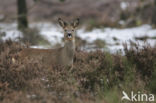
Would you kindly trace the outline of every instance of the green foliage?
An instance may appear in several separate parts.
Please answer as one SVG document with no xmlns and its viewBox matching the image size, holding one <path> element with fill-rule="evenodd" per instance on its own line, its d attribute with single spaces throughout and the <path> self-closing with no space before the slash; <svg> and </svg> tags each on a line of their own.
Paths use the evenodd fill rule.
<svg viewBox="0 0 156 103">
<path fill-rule="evenodd" d="M 66 0 L 59 0 L 60 2 L 64 2 Z"/>
<path fill-rule="evenodd" d="M 121 101 L 120 97 L 121 98 L 120 94 L 121 94 L 118 88 L 115 87 L 113 88 L 112 89 L 105 92 L 104 95 L 105 100 L 109 103 L 120 103 Z"/>
<path fill-rule="evenodd" d="M 153 73 L 152 74 L 151 80 L 149 84 L 149 87 L 151 91 L 152 92 L 156 94 L 156 67 L 155 65 L 155 69 Z"/>
</svg>

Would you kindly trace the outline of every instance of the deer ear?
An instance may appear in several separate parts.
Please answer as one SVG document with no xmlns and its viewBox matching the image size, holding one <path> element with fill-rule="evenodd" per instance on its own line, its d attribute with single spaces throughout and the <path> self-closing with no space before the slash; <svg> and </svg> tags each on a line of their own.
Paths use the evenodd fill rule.
<svg viewBox="0 0 156 103">
<path fill-rule="evenodd" d="M 59 21 L 60 26 L 64 28 L 66 26 L 66 22 L 65 22 L 60 18 L 58 18 L 58 23 Z"/>
<path fill-rule="evenodd" d="M 72 25 L 75 29 L 79 24 L 79 18 L 77 18 L 72 24 Z"/>
</svg>

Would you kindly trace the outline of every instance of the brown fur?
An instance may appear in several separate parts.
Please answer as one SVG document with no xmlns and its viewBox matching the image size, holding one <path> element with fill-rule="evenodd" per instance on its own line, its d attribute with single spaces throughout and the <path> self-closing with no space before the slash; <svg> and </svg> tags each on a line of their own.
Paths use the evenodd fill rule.
<svg viewBox="0 0 156 103">
<path fill-rule="evenodd" d="M 78 19 L 72 23 L 67 23 L 63 21 L 63 20 L 59 18 L 58 20 L 60 25 L 64 30 L 64 47 L 59 48 L 55 49 L 41 49 L 27 48 L 23 49 L 20 53 L 20 59 L 25 59 L 23 58 L 32 59 L 39 59 L 41 62 L 42 63 L 47 66 L 50 66 L 54 64 L 54 65 L 69 66 L 73 66 L 73 60 L 75 49 L 75 30 L 78 25 L 79 20 Z M 72 35 L 69 35 L 70 34 Z"/>
</svg>

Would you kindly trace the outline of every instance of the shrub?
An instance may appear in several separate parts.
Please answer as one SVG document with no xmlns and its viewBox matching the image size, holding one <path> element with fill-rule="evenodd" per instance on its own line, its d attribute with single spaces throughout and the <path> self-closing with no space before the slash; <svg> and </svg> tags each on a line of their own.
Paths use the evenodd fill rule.
<svg viewBox="0 0 156 103">
<path fill-rule="evenodd" d="M 136 70 L 140 75 L 141 73 L 142 78 L 147 79 L 147 78 L 151 78 L 153 71 L 154 73 L 154 68 L 156 65 L 156 49 L 154 46 L 153 48 L 149 45 L 147 44 L 143 46 L 138 45 L 140 44 L 136 44 L 132 42 L 131 43 L 129 50 L 125 44 L 125 54 L 127 58 L 130 62 L 136 66 Z"/>
<path fill-rule="evenodd" d="M 103 90 L 110 88 L 115 85 L 118 85 L 118 82 L 124 80 L 124 72 L 126 71 L 124 67 L 124 63 L 122 57 L 123 56 L 119 56 L 111 55 L 108 53 L 104 53 L 101 51 L 97 51 L 89 53 L 85 52 L 77 52 L 76 55 L 74 67 L 75 73 L 74 75 L 77 76 L 78 80 L 81 82 L 82 88 L 89 90 L 94 90 L 96 91 L 99 87 L 102 91 Z"/>
<path fill-rule="evenodd" d="M 22 48 L 23 47 L 19 44 L 15 42 L 13 42 L 9 40 L 4 43 L 1 43 L 0 46 L 0 93 L 1 91 L 0 99 L 2 100 L 6 98 L 10 93 L 14 92 L 14 90 L 20 91 L 23 90 L 29 90 L 33 87 L 31 81 L 32 83 L 32 80 L 40 76 L 42 72 L 40 72 L 42 66 L 38 64 L 40 63 L 30 61 L 20 62 L 14 61 L 13 58 L 18 58 L 18 53 Z"/>
<path fill-rule="evenodd" d="M 149 84 L 149 88 L 151 91 L 151 92 L 156 94 L 156 65 L 153 73 L 152 72 L 151 80 Z"/>
<path fill-rule="evenodd" d="M 147 91 L 149 88 L 151 91 L 155 91 L 155 72 L 152 72 L 156 69 L 155 60 L 155 48 L 145 46 L 145 47 L 140 49 L 137 45 L 131 45 L 131 48 L 129 50 L 125 45 L 125 55 L 115 54 L 111 54 L 107 52 L 103 52 L 98 50 L 93 52 L 77 51 L 74 58 L 74 67 L 72 70 L 68 67 L 58 66 L 53 65 L 51 68 L 45 68 L 41 62 L 33 60 L 28 60 L 26 59 L 22 61 L 17 61 L 12 58 L 19 59 L 18 53 L 25 47 L 20 44 L 16 42 L 13 42 L 9 40 L 0 44 L 0 102 L 3 103 L 45 103 L 43 102 L 49 103 L 53 102 L 58 103 L 68 103 L 79 102 L 77 103 L 83 102 L 88 103 L 92 102 L 94 103 L 98 102 L 104 103 L 108 101 L 112 103 L 115 101 L 120 101 L 122 95 L 120 95 L 121 91 L 124 90 L 129 91 L 133 90 L 138 91 L 136 90 Z M 149 83 L 148 88 L 145 88 L 145 83 L 148 84 L 144 79 L 148 78 L 148 80 L 153 79 Z M 111 94 L 113 98 L 110 98 Z M 148 75 L 151 74 L 151 76 Z"/>
<path fill-rule="evenodd" d="M 27 29 L 23 30 L 23 38 L 21 38 L 21 41 L 25 43 L 29 42 L 31 45 L 39 45 L 37 44 L 41 45 L 44 45 L 49 44 L 47 45 L 51 44 L 40 34 L 38 29 L 34 28 L 32 29 Z"/>
</svg>

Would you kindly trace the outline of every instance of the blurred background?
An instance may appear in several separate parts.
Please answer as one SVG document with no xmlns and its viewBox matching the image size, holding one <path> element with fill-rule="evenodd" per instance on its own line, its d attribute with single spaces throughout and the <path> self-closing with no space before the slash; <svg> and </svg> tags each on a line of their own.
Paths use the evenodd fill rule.
<svg viewBox="0 0 156 103">
<path fill-rule="evenodd" d="M 62 38 L 63 36 L 61 27 L 59 27 L 57 22 L 58 16 L 65 20 L 70 21 L 74 20 L 76 18 L 80 18 L 81 24 L 77 32 L 77 47 L 82 50 L 86 50 L 89 51 L 93 50 L 98 49 L 109 51 L 114 53 L 119 50 L 122 52 L 123 48 L 122 44 L 130 40 L 135 42 L 139 42 L 142 45 L 145 41 L 149 43 L 153 46 L 155 45 L 156 35 L 156 28 L 155 30 L 156 24 L 156 0 L 84 0 L 26 0 L 0 0 L 0 32 L 1 34 L 0 39 L 5 40 L 10 38 L 17 41 L 19 40 L 23 42 L 29 42 L 33 47 L 44 48 L 50 48 L 59 46 L 62 42 Z"/>
<path fill-rule="evenodd" d="M 149 99 L 154 99 L 150 96 L 156 94 L 156 0 L 0 0 L 0 103 L 77 103 L 139 103 L 137 101 L 120 100 L 126 92 L 129 97 L 132 92 L 137 95 L 136 98 L 141 98 L 140 103 L 150 102 Z M 80 18 L 80 24 L 76 32 L 76 49 L 74 57 L 74 66 L 72 71 L 68 68 L 56 66 L 47 69 L 39 60 L 27 59 L 16 61 L 20 58 L 19 53 L 22 49 L 30 46 L 32 48 L 56 48 L 63 45 L 63 29 L 58 24 L 58 18 L 61 18 L 65 21 L 72 21 L 77 18 Z M 150 103 L 155 103 L 154 101 Z"/>
</svg>

